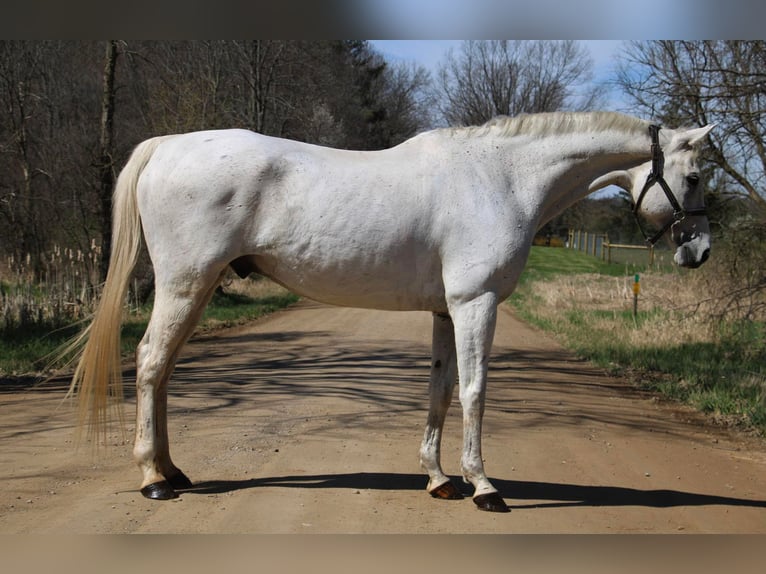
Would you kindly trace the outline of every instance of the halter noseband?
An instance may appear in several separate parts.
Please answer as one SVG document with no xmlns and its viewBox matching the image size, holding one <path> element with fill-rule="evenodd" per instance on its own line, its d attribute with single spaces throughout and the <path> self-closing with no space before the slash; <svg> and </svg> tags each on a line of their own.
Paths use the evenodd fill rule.
<svg viewBox="0 0 766 574">
<path fill-rule="evenodd" d="M 633 213 L 639 227 L 647 242 L 653 246 L 662 236 L 669 229 L 689 215 L 706 215 L 706 207 L 685 210 L 676 198 L 663 176 L 664 164 L 664 155 L 659 143 L 659 131 L 661 127 L 657 125 L 650 125 L 649 129 L 651 138 L 652 168 L 633 208 Z M 640 207 L 646 193 L 655 183 L 659 184 L 663 190 L 674 211 L 672 219 L 664 225 L 660 231 L 650 237 L 642 225 L 639 216 Z"/>
</svg>

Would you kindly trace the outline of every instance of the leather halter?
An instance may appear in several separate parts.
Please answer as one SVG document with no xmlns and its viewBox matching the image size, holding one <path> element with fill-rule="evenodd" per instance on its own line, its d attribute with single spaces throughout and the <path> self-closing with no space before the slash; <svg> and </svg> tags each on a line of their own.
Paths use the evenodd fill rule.
<svg viewBox="0 0 766 574">
<path fill-rule="evenodd" d="M 664 155 L 659 143 L 659 131 L 661 127 L 657 125 L 650 125 L 649 129 L 651 138 L 652 168 L 633 208 L 633 213 L 639 227 L 647 242 L 653 246 L 662 236 L 669 229 L 689 215 L 707 215 L 706 208 L 684 209 L 671 190 L 663 176 L 664 164 Z M 655 183 L 659 184 L 663 190 L 674 211 L 673 218 L 664 225 L 661 230 L 652 236 L 648 234 L 642 225 L 639 216 L 640 207 L 646 193 Z"/>
</svg>

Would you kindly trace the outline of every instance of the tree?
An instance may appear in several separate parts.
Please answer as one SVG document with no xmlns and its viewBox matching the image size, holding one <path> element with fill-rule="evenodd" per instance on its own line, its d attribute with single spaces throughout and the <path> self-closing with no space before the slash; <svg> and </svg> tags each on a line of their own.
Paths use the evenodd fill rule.
<svg viewBox="0 0 766 574">
<path fill-rule="evenodd" d="M 398 63 L 393 65 L 387 64 L 384 74 L 384 83 L 381 93 L 381 99 L 386 112 L 386 121 L 381 130 L 381 147 L 387 147 L 395 145 L 412 136 L 416 133 L 431 126 L 433 122 L 432 114 L 433 104 L 433 98 L 429 91 L 431 80 L 430 74 L 424 67 L 410 63 Z"/>
<path fill-rule="evenodd" d="M 35 212 L 35 180 L 44 172 L 38 167 L 37 146 L 33 125 L 40 115 L 44 116 L 43 91 L 45 72 L 42 65 L 44 46 L 30 42 L 1 42 L 0 47 L 0 97 L 2 97 L 3 125 L 0 146 L 5 165 L 0 204 L 9 233 L 8 239 L 15 248 L 12 252 L 17 262 L 32 254 L 36 255 L 39 249 L 38 245 L 40 225 Z"/>
<path fill-rule="evenodd" d="M 574 41 L 525 41 L 496 40 L 492 41 L 465 41 L 456 55 L 452 49 L 438 71 L 437 89 L 441 102 L 441 113 L 449 125 L 471 125 L 483 123 L 498 115 L 516 115 L 522 113 L 548 112 L 566 109 L 581 110 L 594 108 L 598 100 L 596 89 L 587 87 L 592 77 L 592 61 L 586 49 Z M 575 95 L 578 90 L 583 92 L 581 96 Z"/>
<path fill-rule="evenodd" d="M 335 117 L 344 125 L 347 136 L 343 147 L 355 149 L 382 149 L 398 144 L 431 124 L 430 114 L 427 109 L 430 74 L 421 66 L 403 64 L 391 65 L 365 41 L 344 41 L 331 44 L 334 63 L 330 69 L 324 68 L 337 81 L 326 100 Z"/>
<path fill-rule="evenodd" d="M 754 208 L 766 209 L 766 81 L 766 41 L 645 41 L 626 44 L 616 80 L 638 111 L 669 125 L 687 124 L 701 126 L 711 123 L 718 124 L 709 137 L 710 145 L 703 156 L 723 181 L 713 183 L 712 187 L 746 198 Z"/>
<path fill-rule="evenodd" d="M 0 46 L 0 172 L 5 175 L 0 181 L 0 247 L 3 255 L 13 256 L 15 261 L 24 260 L 26 269 L 39 277 L 45 272 L 44 253 L 56 242 L 64 242 L 73 248 L 82 248 L 89 243 L 87 226 L 82 225 L 80 210 L 89 211 L 97 200 L 90 196 L 95 133 L 98 93 L 92 72 L 96 70 L 92 43 L 52 41 L 1 41 Z"/>
<path fill-rule="evenodd" d="M 102 239 L 100 269 L 101 280 L 105 280 L 110 260 L 111 243 L 112 209 L 112 193 L 114 182 L 113 146 L 115 101 L 115 77 L 118 52 L 116 41 L 111 40 L 106 42 L 102 87 L 101 117 L 100 130 L 98 167 L 100 174 L 99 196 L 101 201 L 101 231 Z"/>
</svg>

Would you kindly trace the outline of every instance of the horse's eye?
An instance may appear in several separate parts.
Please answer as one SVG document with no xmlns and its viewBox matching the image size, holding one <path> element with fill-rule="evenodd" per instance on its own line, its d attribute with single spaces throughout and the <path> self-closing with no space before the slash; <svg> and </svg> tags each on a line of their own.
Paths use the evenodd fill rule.
<svg viewBox="0 0 766 574">
<path fill-rule="evenodd" d="M 698 184 L 700 179 L 699 174 L 696 173 L 692 173 L 686 176 L 687 183 L 692 187 L 696 186 Z"/>
</svg>

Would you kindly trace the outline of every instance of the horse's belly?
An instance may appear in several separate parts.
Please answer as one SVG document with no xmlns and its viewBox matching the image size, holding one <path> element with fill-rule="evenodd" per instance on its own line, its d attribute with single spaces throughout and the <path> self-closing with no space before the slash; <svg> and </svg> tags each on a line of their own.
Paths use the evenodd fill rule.
<svg viewBox="0 0 766 574">
<path fill-rule="evenodd" d="M 414 310 L 447 311 L 440 265 L 420 263 L 384 264 L 375 266 L 338 263 L 323 265 L 312 262 L 302 262 L 275 258 L 271 256 L 255 256 L 250 259 L 258 271 L 298 294 L 314 300 L 334 305 L 389 310 Z"/>
</svg>

